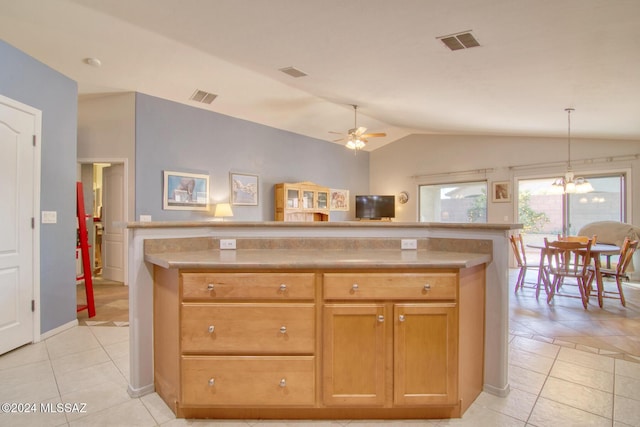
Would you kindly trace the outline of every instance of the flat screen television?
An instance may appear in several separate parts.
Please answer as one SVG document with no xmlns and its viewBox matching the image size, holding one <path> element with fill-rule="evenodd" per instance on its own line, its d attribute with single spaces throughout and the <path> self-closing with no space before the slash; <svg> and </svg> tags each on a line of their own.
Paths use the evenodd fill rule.
<svg viewBox="0 0 640 427">
<path fill-rule="evenodd" d="M 356 218 L 361 219 L 370 219 L 395 218 L 395 196 L 391 195 L 356 195 Z"/>
</svg>

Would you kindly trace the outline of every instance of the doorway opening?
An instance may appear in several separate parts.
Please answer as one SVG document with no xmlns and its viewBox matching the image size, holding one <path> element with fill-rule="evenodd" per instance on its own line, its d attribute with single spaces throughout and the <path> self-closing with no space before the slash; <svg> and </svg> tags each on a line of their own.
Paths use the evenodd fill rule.
<svg viewBox="0 0 640 427">
<path fill-rule="evenodd" d="M 128 325 L 128 303 L 127 268 L 127 235 L 125 226 L 128 209 L 126 159 L 93 159 L 91 160 L 78 160 L 78 180 L 82 182 L 83 186 L 90 250 L 90 261 L 92 268 L 94 298 L 96 306 L 96 316 L 90 319 L 84 311 L 78 313 L 79 324 L 116 325 Z M 86 299 L 84 283 L 77 283 L 77 298 L 79 303 Z"/>
</svg>

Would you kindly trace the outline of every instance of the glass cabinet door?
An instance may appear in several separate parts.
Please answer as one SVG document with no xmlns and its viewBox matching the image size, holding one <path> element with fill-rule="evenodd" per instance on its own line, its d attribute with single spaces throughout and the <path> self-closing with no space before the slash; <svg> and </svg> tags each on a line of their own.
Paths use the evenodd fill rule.
<svg viewBox="0 0 640 427">
<path fill-rule="evenodd" d="M 328 193 L 323 191 L 319 191 L 318 193 L 317 191 L 317 207 L 320 209 L 328 209 Z"/>
<path fill-rule="evenodd" d="M 298 208 L 299 206 L 299 191 L 296 189 L 287 189 L 287 208 Z"/>
<path fill-rule="evenodd" d="M 314 208 L 315 204 L 314 203 L 314 191 L 307 190 L 303 190 L 303 208 L 308 209 Z"/>
</svg>

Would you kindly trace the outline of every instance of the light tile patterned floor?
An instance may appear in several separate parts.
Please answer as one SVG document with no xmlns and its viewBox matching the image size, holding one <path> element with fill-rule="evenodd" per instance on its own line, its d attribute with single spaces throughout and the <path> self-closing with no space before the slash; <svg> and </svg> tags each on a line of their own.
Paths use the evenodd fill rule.
<svg viewBox="0 0 640 427">
<path fill-rule="evenodd" d="M 510 394 L 504 399 L 483 392 L 461 419 L 443 420 L 375 421 L 351 421 L 347 420 L 309 422 L 261 421 L 200 421 L 177 419 L 155 393 L 139 398 L 130 398 L 127 393 L 129 327 L 78 326 L 36 344 L 26 346 L 0 357 L 0 402 L 37 403 L 38 413 L 8 414 L 0 412 L 0 426 L 215 426 L 236 427 L 259 426 L 310 426 L 319 427 L 342 426 L 410 427 L 415 426 L 584 426 L 588 425 L 613 427 L 640 426 L 640 289 L 629 287 L 627 291 L 628 307 L 622 309 L 616 301 L 606 300 L 604 310 L 592 305 L 585 311 L 578 300 L 557 298 L 550 306 L 542 298 L 537 302 L 532 290 L 525 290 L 514 295 L 511 287 Z M 55 408 L 58 403 L 87 404 L 69 413 L 40 413 L 40 404 Z"/>
</svg>

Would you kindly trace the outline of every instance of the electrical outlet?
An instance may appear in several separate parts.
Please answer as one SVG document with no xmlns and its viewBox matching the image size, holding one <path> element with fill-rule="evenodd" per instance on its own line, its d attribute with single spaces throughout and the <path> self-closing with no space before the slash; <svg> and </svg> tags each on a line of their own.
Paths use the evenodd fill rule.
<svg viewBox="0 0 640 427">
<path fill-rule="evenodd" d="M 417 248 L 417 240 L 415 239 L 402 239 L 401 242 L 401 249 L 406 250 L 416 250 Z"/>
<path fill-rule="evenodd" d="M 152 216 L 150 215 L 140 215 L 139 217 L 139 221 L 142 222 L 151 222 L 152 220 Z"/>
<path fill-rule="evenodd" d="M 220 249 L 223 250 L 235 250 L 236 248 L 236 239 L 220 239 Z"/>
</svg>

